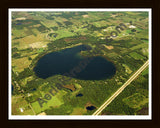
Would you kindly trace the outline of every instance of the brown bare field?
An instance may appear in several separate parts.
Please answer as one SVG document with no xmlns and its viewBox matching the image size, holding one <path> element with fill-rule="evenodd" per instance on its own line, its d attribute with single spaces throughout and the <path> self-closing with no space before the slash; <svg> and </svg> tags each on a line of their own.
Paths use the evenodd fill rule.
<svg viewBox="0 0 160 128">
<path fill-rule="evenodd" d="M 64 38 L 65 42 L 70 42 L 78 40 L 86 40 L 87 38 L 83 36 L 82 37 L 74 38 L 67 38 L 65 40 Z"/>
<path fill-rule="evenodd" d="M 42 25 L 40 24 L 35 24 L 37 25 L 33 25 L 33 27 L 40 27 Z"/>
<path fill-rule="evenodd" d="M 117 24 L 117 21 L 112 19 L 108 19 L 107 25 L 108 23 L 108 25 Z M 119 22 L 122 22 L 120 19 Z"/>
<path fill-rule="evenodd" d="M 111 46 L 104 45 L 104 47 L 110 50 L 114 48 L 115 47 Z"/>
<path fill-rule="evenodd" d="M 64 38 L 65 42 L 71 42 L 75 40 L 75 39 L 70 38 L 66 38 L 65 40 Z"/>
<path fill-rule="evenodd" d="M 104 112 L 106 113 L 102 113 L 101 115 L 114 115 L 110 112 Z"/>
<path fill-rule="evenodd" d="M 75 91 L 76 90 L 74 85 L 64 85 L 63 87 L 67 88 L 73 91 Z"/>
<path fill-rule="evenodd" d="M 84 19 L 85 18 L 88 18 L 90 16 L 86 15 L 82 15 Z"/>
<path fill-rule="evenodd" d="M 136 113 L 139 115 L 148 115 L 148 109 L 149 108 L 145 107 L 141 109 Z"/>
<path fill-rule="evenodd" d="M 62 22 L 68 21 L 66 18 L 58 17 L 56 17 L 56 21 L 63 23 L 61 22 L 64 21 Z"/>
<path fill-rule="evenodd" d="M 85 108 L 89 106 L 94 106 L 97 107 L 95 105 L 90 102 L 88 102 L 85 104 Z"/>
<path fill-rule="evenodd" d="M 24 22 L 26 23 L 22 23 L 25 24 L 31 24 L 33 22 Z"/>
<path fill-rule="evenodd" d="M 24 17 L 19 17 L 21 18 L 17 18 L 14 20 L 26 20 L 26 18 Z"/>
</svg>

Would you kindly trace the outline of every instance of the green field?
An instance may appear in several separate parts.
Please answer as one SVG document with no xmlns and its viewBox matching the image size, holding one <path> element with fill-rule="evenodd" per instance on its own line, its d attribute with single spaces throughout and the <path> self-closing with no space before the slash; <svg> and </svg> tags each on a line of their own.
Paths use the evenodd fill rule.
<svg viewBox="0 0 160 128">
<path fill-rule="evenodd" d="M 149 68 L 146 68 L 142 73 L 142 75 L 145 75 L 149 73 Z"/>
<path fill-rule="evenodd" d="M 39 101 L 37 101 L 33 103 L 31 103 L 31 104 L 33 108 L 36 113 L 37 114 L 38 114 L 51 107 L 54 107 L 52 108 L 57 107 L 58 107 L 64 103 L 62 99 L 63 95 L 65 95 L 65 92 L 64 91 L 60 91 L 62 92 L 58 92 L 60 93 L 54 96 L 53 95 L 51 100 L 42 99 L 48 102 L 43 104 L 42 103 L 43 107 L 40 107 L 39 103 L 37 102 Z M 42 97 L 46 94 L 42 93 Z"/>
<path fill-rule="evenodd" d="M 143 56 L 135 52 L 133 52 L 129 54 L 130 56 L 137 60 L 145 58 Z"/>
<path fill-rule="evenodd" d="M 134 94 L 128 97 L 123 99 L 123 102 L 129 106 L 129 107 L 134 108 L 138 108 L 144 105 L 148 102 L 148 98 L 147 98 L 143 95 L 142 95 L 139 93 L 134 93 Z"/>
<path fill-rule="evenodd" d="M 146 43 L 142 43 L 138 45 L 131 48 L 131 50 L 135 50 L 140 48 L 144 48 L 148 47 L 148 44 Z"/>
</svg>

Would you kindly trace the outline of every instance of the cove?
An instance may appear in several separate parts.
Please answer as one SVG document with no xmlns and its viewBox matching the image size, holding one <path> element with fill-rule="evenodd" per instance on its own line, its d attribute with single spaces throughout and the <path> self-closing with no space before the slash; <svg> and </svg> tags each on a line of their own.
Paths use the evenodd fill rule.
<svg viewBox="0 0 160 128">
<path fill-rule="evenodd" d="M 63 75 L 64 73 L 68 73 L 75 67 L 83 60 L 87 58 L 85 57 L 84 57 L 79 53 L 82 51 L 91 50 L 91 47 L 87 45 L 81 45 L 70 48 L 69 48 L 56 52 L 49 53 L 40 58 L 37 63 L 33 70 L 38 77 L 45 79 L 52 76 L 57 75 Z M 116 69 L 113 63 L 109 61 L 103 57 L 99 56 L 95 56 L 97 57 L 92 57 L 91 61 L 90 61 L 84 69 L 75 76 L 69 76 L 72 77 L 83 80 L 99 80 L 114 77 L 112 76 L 116 73 Z"/>
</svg>

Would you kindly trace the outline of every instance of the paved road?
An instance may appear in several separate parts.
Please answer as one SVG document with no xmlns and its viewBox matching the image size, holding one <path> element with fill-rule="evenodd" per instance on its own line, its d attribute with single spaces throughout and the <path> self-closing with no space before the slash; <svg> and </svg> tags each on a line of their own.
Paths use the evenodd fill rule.
<svg viewBox="0 0 160 128">
<path fill-rule="evenodd" d="M 126 87 L 141 73 L 149 64 L 149 60 L 148 60 L 142 65 L 144 66 L 140 66 L 142 67 L 138 69 L 127 81 L 128 82 L 125 82 L 123 86 L 122 86 L 108 99 L 104 104 L 100 106 L 98 110 L 93 113 L 93 116 L 98 115 L 113 101 L 125 88 Z"/>
</svg>

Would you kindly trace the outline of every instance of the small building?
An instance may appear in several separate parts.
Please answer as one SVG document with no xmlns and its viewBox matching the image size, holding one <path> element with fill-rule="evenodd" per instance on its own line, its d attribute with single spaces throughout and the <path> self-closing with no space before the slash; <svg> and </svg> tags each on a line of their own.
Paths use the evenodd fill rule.
<svg viewBox="0 0 160 128">
<path fill-rule="evenodd" d="M 28 95 L 29 98 L 31 96 L 29 92 Z"/>
<path fill-rule="evenodd" d="M 136 26 L 130 25 L 129 28 L 136 28 Z"/>
</svg>

